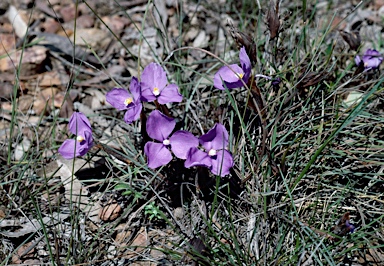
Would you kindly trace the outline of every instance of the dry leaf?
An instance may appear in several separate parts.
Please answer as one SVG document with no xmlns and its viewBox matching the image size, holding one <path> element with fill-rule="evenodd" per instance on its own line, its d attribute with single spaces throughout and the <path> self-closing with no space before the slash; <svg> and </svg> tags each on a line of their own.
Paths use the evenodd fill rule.
<svg viewBox="0 0 384 266">
<path fill-rule="evenodd" d="M 120 206 L 116 201 L 112 200 L 111 200 L 100 210 L 99 217 L 100 219 L 104 221 L 112 221 L 116 219 L 120 214 L 122 210 Z"/>
<path fill-rule="evenodd" d="M 363 265 L 384 265 L 384 256 L 382 250 L 378 249 L 379 248 L 373 249 L 375 248 L 369 248 L 368 250 L 364 250 L 364 251 L 358 253 L 360 253 L 357 257 L 357 261 Z M 379 246 L 378 242 L 377 244 L 376 242 L 376 246 Z"/>
<path fill-rule="evenodd" d="M 54 70 L 54 71 L 42 73 L 43 74 L 38 75 L 37 80 L 39 86 L 42 87 L 50 87 L 55 86 L 60 87 L 66 84 L 63 84 L 59 74 L 58 72 Z"/>
<path fill-rule="evenodd" d="M 102 21 L 109 27 L 112 32 L 114 32 L 117 36 L 121 36 L 120 35 L 126 26 L 130 24 L 130 22 L 128 18 L 115 15 L 111 16 L 108 16 L 102 17 Z M 103 30 L 108 31 L 108 30 L 103 23 L 101 26 L 102 31 Z"/>
<path fill-rule="evenodd" d="M 59 22 L 56 21 L 58 20 L 51 18 L 45 18 L 47 19 L 43 22 L 41 24 L 39 28 L 40 28 L 40 30 L 46 33 L 50 33 L 53 34 L 58 32 L 61 28 L 61 26 Z"/>
<path fill-rule="evenodd" d="M 51 109 L 52 102 L 51 98 L 54 98 L 47 95 L 47 98 L 42 92 L 45 91 L 49 91 L 50 89 L 46 90 L 43 90 L 43 91 L 38 93 L 35 98 L 33 102 L 33 109 L 36 114 L 39 115 L 43 114 L 43 112 L 45 113 L 50 111 Z M 55 89 L 57 92 L 57 88 L 55 88 Z"/>
<path fill-rule="evenodd" d="M 21 259 L 29 257 L 32 257 L 35 250 L 34 248 L 28 249 L 34 244 L 32 241 L 21 246 L 17 251 L 17 253 L 14 253 L 12 257 L 12 262 L 15 263 L 19 264 L 22 263 Z"/>
<path fill-rule="evenodd" d="M 75 101 L 75 99 L 79 96 L 80 92 L 78 90 L 72 89 L 68 92 L 68 94 L 65 92 L 60 92 L 56 94 L 55 93 L 54 100 L 54 106 L 57 108 L 61 108 L 64 102 L 69 100 L 71 102 Z M 68 95 L 67 99 L 66 96 L 66 95 Z"/>
<path fill-rule="evenodd" d="M 279 13 L 279 1 L 277 0 L 275 4 L 275 0 L 271 0 L 270 2 L 270 6 L 267 15 L 267 25 L 270 32 L 270 38 L 273 39 L 278 36 L 280 26 Z"/>
<path fill-rule="evenodd" d="M 26 138 L 23 138 L 22 142 L 16 145 L 16 146 L 14 149 L 13 159 L 16 161 L 19 161 L 23 159 L 25 154 L 26 154 L 31 146 L 31 141 Z"/>
<path fill-rule="evenodd" d="M 193 42 L 193 47 L 206 47 L 208 44 L 209 40 L 209 36 L 207 36 L 205 31 L 203 30 L 199 32 L 199 33 L 196 37 Z"/>
<path fill-rule="evenodd" d="M 127 240 L 129 240 L 132 234 L 132 232 L 126 229 L 126 225 L 122 224 L 120 224 L 117 229 L 118 231 L 115 238 L 116 243 L 121 246 L 126 244 Z M 119 228 L 122 228 L 120 231 Z"/>
<path fill-rule="evenodd" d="M 51 215 L 46 217 L 42 218 L 42 221 L 35 219 L 24 219 L 4 220 L 0 221 L 0 228 L 3 227 L 14 227 L 21 228 L 11 232 L 9 228 L 7 231 L 0 231 L 0 235 L 1 234 L 7 237 L 13 237 L 11 238 L 19 237 L 23 236 L 27 234 L 39 231 L 42 228 L 40 224 L 44 224 L 46 226 L 58 224 L 60 223 L 69 216 L 69 214 L 57 213 L 52 213 Z"/>
<path fill-rule="evenodd" d="M 17 36 L 20 38 L 23 38 L 28 28 L 27 24 L 25 23 L 23 19 L 18 12 L 18 10 L 12 5 L 11 5 L 8 10 L 8 19 L 11 23 Z"/>
<path fill-rule="evenodd" d="M 351 50 L 357 51 L 361 44 L 361 39 L 358 31 L 354 31 L 351 33 L 344 31 L 341 30 L 339 31 L 343 39 L 347 42 L 350 47 Z"/>
<path fill-rule="evenodd" d="M 137 248 L 133 251 L 132 252 L 128 251 L 128 253 L 127 258 L 131 258 L 138 255 L 138 253 L 142 252 L 149 244 L 148 236 L 146 231 L 144 227 L 142 227 L 136 237 L 133 241 L 131 245 L 132 247 L 136 247 Z"/>
<path fill-rule="evenodd" d="M 62 7 L 59 11 L 59 15 L 60 13 L 61 17 L 64 21 L 64 22 L 68 22 L 74 20 L 76 16 L 76 7 L 74 3 L 70 3 L 72 4 Z"/>
<path fill-rule="evenodd" d="M 13 92 L 14 86 L 10 83 L 12 82 L 4 81 L 2 82 L 0 81 L 0 99 L 5 99 L 9 100 L 13 94 Z M 1 73 L 0 75 L 0 79 L 1 79 Z"/>
<path fill-rule="evenodd" d="M 76 22 L 76 26 L 79 28 L 92 28 L 94 25 L 94 20 L 93 16 L 89 15 L 83 15 L 79 17 L 78 17 Z"/>
<path fill-rule="evenodd" d="M 0 71 L 15 71 L 16 67 L 19 66 L 21 54 L 23 56 L 21 63 L 20 76 L 27 76 L 43 72 L 41 71 L 45 69 L 43 63 L 47 56 L 47 50 L 45 47 L 36 45 L 32 47 L 27 48 L 23 51 L 19 51 L 15 52 L 4 58 L 0 58 Z"/>
<path fill-rule="evenodd" d="M 248 35 L 242 32 L 241 32 L 231 24 L 229 26 L 229 30 L 232 37 L 236 43 L 237 44 L 237 48 L 239 49 L 244 46 L 247 53 L 248 54 L 253 65 L 257 62 L 256 45 L 252 38 Z"/>
<path fill-rule="evenodd" d="M 15 37 L 13 34 L 10 34 L 0 33 L 0 56 L 5 55 L 3 54 L 9 53 L 14 49 L 15 49 L 16 44 Z"/>
<path fill-rule="evenodd" d="M 160 29 L 164 29 L 168 20 L 168 16 L 167 11 L 166 4 L 164 0 L 157 0 L 153 2 L 154 6 L 152 7 L 152 11 L 154 15 L 154 18 L 158 28 Z"/>
<path fill-rule="evenodd" d="M 106 47 L 110 41 L 110 38 L 108 38 L 108 32 L 105 31 L 100 29 L 94 28 L 85 28 L 83 29 L 77 29 L 76 32 L 71 35 L 70 36 L 71 41 L 76 43 L 76 45 L 84 46 L 87 47 L 88 45 L 95 49 L 96 48 L 102 48 L 102 49 Z"/>
</svg>

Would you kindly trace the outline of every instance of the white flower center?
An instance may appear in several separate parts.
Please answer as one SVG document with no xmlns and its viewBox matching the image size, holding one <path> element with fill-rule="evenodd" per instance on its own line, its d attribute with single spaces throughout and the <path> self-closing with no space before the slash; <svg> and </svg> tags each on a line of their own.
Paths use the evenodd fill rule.
<svg viewBox="0 0 384 266">
<path fill-rule="evenodd" d="M 161 93 L 160 92 L 159 88 L 155 87 L 153 89 L 153 93 L 156 97 L 157 96 Z"/>
<path fill-rule="evenodd" d="M 166 140 L 163 140 L 163 144 L 166 146 L 170 145 L 170 141 L 168 139 L 164 139 Z"/>
<path fill-rule="evenodd" d="M 217 151 L 215 149 L 211 149 L 208 153 L 208 155 L 212 157 L 213 156 L 217 155 Z"/>
<path fill-rule="evenodd" d="M 133 102 L 133 100 L 130 96 L 129 98 L 125 99 L 124 104 L 127 106 Z"/>
<path fill-rule="evenodd" d="M 80 143 L 85 140 L 84 137 L 83 137 L 79 135 L 76 137 L 76 140 Z"/>
</svg>

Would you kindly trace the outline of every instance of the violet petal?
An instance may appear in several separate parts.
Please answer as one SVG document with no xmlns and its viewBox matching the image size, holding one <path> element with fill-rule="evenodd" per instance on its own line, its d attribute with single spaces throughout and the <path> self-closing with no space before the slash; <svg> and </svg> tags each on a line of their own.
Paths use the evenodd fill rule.
<svg viewBox="0 0 384 266">
<path fill-rule="evenodd" d="M 133 101 L 132 95 L 126 90 L 122 88 L 114 88 L 106 94 L 106 101 L 114 107 L 119 110 L 124 110 L 128 109 L 127 104 L 126 106 L 125 100 L 129 98 L 132 98 L 132 103 Z"/>
<path fill-rule="evenodd" d="M 77 140 L 72 139 L 69 139 L 65 140 L 58 150 L 59 153 L 66 159 L 71 159 L 75 157 L 76 157 L 75 147 L 76 141 Z"/>
<path fill-rule="evenodd" d="M 143 100 L 148 101 L 152 101 L 156 99 L 156 97 L 153 93 L 154 88 L 159 88 L 157 89 L 161 90 L 165 87 L 167 83 L 167 79 L 166 74 L 162 67 L 159 65 L 155 63 L 151 63 L 144 68 L 141 78 L 141 93 Z"/>
<path fill-rule="evenodd" d="M 225 90 L 225 85 L 224 87 L 223 82 L 225 82 L 227 88 L 230 89 L 241 87 L 244 85 L 240 79 L 239 74 L 244 76 L 244 72 L 242 68 L 235 64 L 233 64 L 228 67 L 229 66 L 224 66 L 219 69 L 214 76 L 214 87 L 221 90 Z"/>
<path fill-rule="evenodd" d="M 172 102 L 181 102 L 182 100 L 182 96 L 179 92 L 178 90 L 178 86 L 175 84 L 170 84 L 163 89 L 158 97 L 158 101 L 160 104 L 164 104 Z"/>
<path fill-rule="evenodd" d="M 251 74 L 251 70 L 252 68 L 250 59 L 248 55 L 244 46 L 240 49 L 240 51 L 239 56 L 242 69 L 243 69 L 244 73 L 243 79 L 245 83 L 247 83 L 249 78 Z"/>
<path fill-rule="evenodd" d="M 153 94 L 152 90 L 148 88 L 143 88 L 142 86 L 141 95 L 141 100 L 147 102 L 151 102 L 155 100 L 156 100 L 156 96 Z"/>
<path fill-rule="evenodd" d="M 69 139 L 65 140 L 58 150 L 59 153 L 66 159 L 73 159 L 74 157 L 81 156 L 85 155 L 93 145 L 93 140 L 91 136 L 90 137 L 89 132 L 85 132 L 87 133 L 85 134 L 87 138 L 81 142 L 79 142 L 74 139 Z"/>
<path fill-rule="evenodd" d="M 186 159 L 187 157 L 188 151 L 193 147 L 197 147 L 199 143 L 198 138 L 196 137 L 191 133 L 187 131 L 180 130 L 180 131 L 175 132 L 170 138 L 171 149 L 175 155 L 177 157 L 181 159 Z"/>
<path fill-rule="evenodd" d="M 157 140 L 161 142 L 166 139 L 167 139 L 173 130 L 176 124 L 176 123 L 173 118 L 168 117 L 157 110 L 153 110 L 155 111 L 152 111 L 147 120 L 146 127 L 148 135 L 153 139 Z"/>
<path fill-rule="evenodd" d="M 367 49 L 367 50 L 364 55 L 367 56 L 378 56 L 376 57 L 380 56 L 380 54 L 377 50 L 373 49 Z"/>
<path fill-rule="evenodd" d="M 172 156 L 169 150 L 162 143 L 148 142 L 147 142 L 144 147 L 144 152 L 146 155 L 148 159 L 148 167 L 152 169 L 168 164 L 172 159 Z"/>
<path fill-rule="evenodd" d="M 223 177 L 229 174 L 229 169 L 233 167 L 233 160 L 232 156 L 230 152 L 226 150 L 218 150 L 217 153 L 216 158 L 211 160 L 212 164 L 211 168 L 211 172 L 216 175 L 221 175 L 219 176 Z"/>
<path fill-rule="evenodd" d="M 210 156 L 207 153 L 200 150 L 195 147 L 192 147 L 188 152 L 186 161 L 185 162 L 184 166 L 187 168 L 189 168 L 195 166 L 201 166 L 210 167 L 212 164 L 212 160 Z"/>
<path fill-rule="evenodd" d="M 134 121 L 138 120 L 140 118 L 140 114 L 142 109 L 142 105 L 140 101 L 137 104 L 127 110 L 124 116 L 124 121 L 129 124 L 133 122 Z"/>
<path fill-rule="evenodd" d="M 350 223 L 348 219 L 345 223 L 346 227 L 349 229 L 350 233 L 353 233 L 355 230 L 355 226 L 351 224 Z"/>
<path fill-rule="evenodd" d="M 212 149 L 218 150 L 225 149 L 225 148 L 228 144 L 228 133 L 224 126 L 221 124 L 217 123 L 214 127 L 205 134 L 200 137 L 199 140 L 200 143 L 206 150 L 208 152 Z"/>
<path fill-rule="evenodd" d="M 79 112 L 74 112 L 71 117 L 68 125 L 69 129 L 70 132 L 76 135 L 80 135 L 80 136 L 84 137 L 84 133 L 85 131 L 92 132 L 91 126 L 89 121 L 85 115 Z"/>
<path fill-rule="evenodd" d="M 377 57 L 373 57 L 369 59 L 364 61 L 364 67 L 367 68 L 375 68 L 379 67 L 380 63 L 381 65 L 382 60 L 379 60 L 381 59 Z"/>
<path fill-rule="evenodd" d="M 141 93 L 141 88 L 140 83 L 136 77 L 132 76 L 132 79 L 130 84 L 130 88 L 129 88 L 132 95 L 135 103 L 138 101 L 140 101 Z"/>
</svg>

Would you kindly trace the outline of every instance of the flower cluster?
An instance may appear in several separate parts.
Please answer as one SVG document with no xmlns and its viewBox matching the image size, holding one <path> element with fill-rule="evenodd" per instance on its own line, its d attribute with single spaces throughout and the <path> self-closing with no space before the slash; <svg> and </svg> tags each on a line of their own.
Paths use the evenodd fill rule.
<svg viewBox="0 0 384 266">
<path fill-rule="evenodd" d="M 124 117 L 125 123 L 131 123 L 139 118 L 142 110 L 142 101 L 146 102 L 150 102 L 157 100 L 160 104 L 164 104 L 172 102 L 182 102 L 182 95 L 179 93 L 177 84 L 171 84 L 167 85 L 168 81 L 165 72 L 160 65 L 151 62 L 143 71 L 140 83 L 136 77 L 132 77 L 130 85 L 130 92 L 129 92 L 122 88 L 114 88 L 106 94 L 106 101 L 119 110 L 127 110 Z"/>
<path fill-rule="evenodd" d="M 199 139 L 189 132 L 182 130 L 177 131 L 172 134 L 176 124 L 173 118 L 169 118 L 156 109 L 149 115 L 146 126 L 148 135 L 158 142 L 147 142 L 144 148 L 144 152 L 148 159 L 148 168 L 156 168 L 168 164 L 172 159 L 171 150 L 177 158 L 186 160 L 184 166 L 188 168 L 195 166 L 204 166 L 209 168 L 213 174 L 223 176 L 229 174 L 229 170 L 233 165 L 233 161 L 231 153 L 225 149 L 228 144 L 228 133 L 223 125 L 217 124 L 206 134 L 201 136 Z M 205 151 L 198 149 L 199 142 Z"/>
<path fill-rule="evenodd" d="M 184 166 L 188 168 L 196 166 L 208 167 L 213 174 L 223 176 L 228 175 L 234 163 L 232 155 L 227 149 L 229 142 L 228 132 L 222 124 L 217 124 L 205 134 L 198 138 L 188 131 L 182 130 L 174 131 L 176 124 L 174 119 L 165 115 L 158 110 L 154 110 L 148 117 L 146 124 L 146 132 L 153 141 L 148 141 L 144 147 L 144 152 L 147 157 L 148 167 L 153 169 L 166 165 L 173 159 L 173 155 L 180 159 L 185 160 Z M 182 101 L 182 97 L 176 84 L 169 84 L 166 73 L 159 64 L 152 63 L 145 67 L 140 78 L 132 77 L 128 91 L 123 88 L 114 88 L 106 94 L 106 101 L 120 111 L 125 111 L 124 119 L 125 123 L 131 123 L 139 119 L 143 111 L 143 102 L 151 102 L 156 101 L 156 105 Z M 63 157 L 69 159 L 86 154 L 93 144 L 92 131 L 88 120 L 82 113 L 74 113 L 70 120 L 69 127 L 70 131 L 77 136 L 77 141 L 71 139 L 64 142 L 59 150 Z M 240 66 L 235 64 L 221 67 L 214 76 L 214 87 L 220 90 L 232 89 L 244 86 L 250 78 L 252 65 L 244 47 L 239 52 Z M 255 78 L 260 77 L 271 80 L 273 78 L 262 75 L 256 75 Z M 271 82 L 275 86 L 281 82 L 279 78 Z"/>
<path fill-rule="evenodd" d="M 227 175 L 233 166 L 232 154 L 226 149 L 229 143 L 228 132 L 222 124 L 217 124 L 205 134 L 198 138 L 188 131 L 182 130 L 174 131 L 176 124 L 174 119 L 165 115 L 158 110 L 154 110 L 148 117 L 146 124 L 146 132 L 153 141 L 148 141 L 143 148 L 148 160 L 148 167 L 152 169 L 167 165 L 174 156 L 185 161 L 184 166 L 188 168 L 196 166 L 201 166 L 209 168 L 213 174 L 223 176 Z M 177 84 L 168 84 L 166 73 L 159 64 L 152 63 L 144 68 L 140 80 L 133 76 L 129 87 L 129 91 L 123 88 L 114 88 L 106 94 L 106 101 L 120 111 L 125 111 L 124 119 L 125 123 L 131 123 L 139 119 L 143 110 L 142 102 L 150 102 L 155 101 L 159 104 L 164 104 L 183 101 Z M 59 149 L 59 153 L 65 158 L 69 159 L 86 154 L 93 144 L 92 131 L 88 120 L 82 113 L 74 113 L 69 122 L 69 130 L 77 136 L 76 140 L 70 139 L 65 141 Z M 239 54 L 241 67 L 235 64 L 221 67 L 214 76 L 214 86 L 220 90 L 238 88 L 247 83 L 251 75 L 251 63 L 244 47 L 242 47 Z M 255 75 L 257 77 L 272 78 L 262 75 Z"/>
<path fill-rule="evenodd" d="M 224 176 L 228 174 L 230 169 L 233 165 L 233 161 L 231 153 L 225 149 L 228 144 L 228 134 L 223 125 L 218 124 L 206 134 L 200 137 L 199 139 L 189 132 L 184 130 L 173 132 L 176 124 L 175 120 L 165 115 L 156 109 L 148 117 L 146 124 L 146 129 L 148 136 L 154 140 L 146 143 L 144 147 L 144 152 L 148 160 L 148 167 L 153 169 L 167 164 L 173 159 L 172 152 L 177 158 L 185 160 L 185 167 L 202 166 L 208 167 L 214 174 Z M 107 102 L 117 109 L 126 111 L 124 118 L 126 123 L 131 123 L 139 118 L 142 110 L 142 102 L 151 102 L 156 100 L 159 104 L 163 104 L 182 101 L 182 95 L 179 93 L 177 84 L 168 84 L 166 73 L 161 66 L 155 63 L 152 63 L 145 67 L 141 76 L 141 82 L 135 77 L 133 77 L 130 85 L 129 92 L 122 88 L 115 88 L 108 92 L 106 96 Z M 246 82 L 250 75 L 251 66 L 249 58 L 244 49 L 242 49 L 240 57 L 242 61 L 242 71 L 235 68 Z M 227 87 L 242 86 L 242 82 L 238 80 L 232 84 L 228 83 Z M 225 75 L 229 71 L 223 68 L 217 73 Z M 200 142 L 202 151 L 198 148 Z"/>
</svg>

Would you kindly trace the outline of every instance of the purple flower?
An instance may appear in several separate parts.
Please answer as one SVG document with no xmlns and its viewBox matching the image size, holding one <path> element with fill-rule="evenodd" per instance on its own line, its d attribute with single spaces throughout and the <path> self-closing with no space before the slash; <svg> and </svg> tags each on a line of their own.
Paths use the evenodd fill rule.
<svg viewBox="0 0 384 266">
<path fill-rule="evenodd" d="M 160 104 L 165 104 L 171 102 L 182 102 L 182 95 L 179 93 L 177 84 L 171 84 L 167 85 L 168 81 L 167 80 L 166 73 L 161 66 L 155 63 L 152 63 L 144 68 L 141 78 L 141 96 L 143 101 L 151 102 L 157 99 Z"/>
<path fill-rule="evenodd" d="M 351 234 L 352 233 L 355 231 L 355 226 L 349 223 L 349 221 L 348 219 L 345 223 L 345 225 Z"/>
<path fill-rule="evenodd" d="M 272 86 L 276 87 L 280 84 L 281 80 L 281 79 L 282 78 L 278 77 L 272 80 Z"/>
<path fill-rule="evenodd" d="M 74 112 L 71 117 L 69 123 L 68 127 L 70 132 L 76 135 L 76 139 L 68 139 L 64 141 L 64 142 L 58 150 L 61 155 L 66 159 L 71 159 L 78 156 L 82 156 L 86 154 L 92 146 L 93 142 L 92 131 L 89 120 L 87 119 L 85 115 L 79 112 Z"/>
<path fill-rule="evenodd" d="M 139 118 L 142 109 L 142 105 L 140 99 L 140 90 L 141 90 L 139 81 L 136 77 L 132 77 L 130 85 L 130 93 L 126 90 L 122 88 L 115 88 L 110 91 L 106 94 L 106 98 L 107 102 L 111 104 L 114 107 L 119 110 L 127 110 L 125 114 L 124 119 L 126 123 L 131 123 Z"/>
<path fill-rule="evenodd" d="M 171 137 L 170 136 L 176 124 L 174 119 L 167 117 L 158 110 L 154 110 L 149 116 L 147 122 L 146 127 L 148 135 L 153 139 L 160 142 L 147 142 L 144 148 L 144 152 L 148 158 L 148 167 L 153 169 L 167 164 L 173 159 L 169 148 L 171 149 L 175 156 L 181 159 L 186 159 L 189 149 L 198 146 L 198 139 L 194 135 L 187 131 L 180 130 L 175 132 Z"/>
<path fill-rule="evenodd" d="M 247 83 L 251 73 L 251 64 L 249 56 L 248 56 L 244 47 L 241 47 L 239 56 L 240 58 L 241 67 L 235 64 L 229 66 L 224 66 L 220 68 L 214 77 L 214 87 L 220 90 L 225 90 L 226 88 L 230 89 L 242 87 L 243 85 L 242 79 L 246 83 Z M 225 86 L 222 85 L 224 81 Z"/>
<path fill-rule="evenodd" d="M 366 70 L 378 68 L 381 63 L 382 63 L 383 59 L 383 58 L 379 52 L 373 49 L 368 49 L 362 57 L 361 59 L 360 56 L 357 55 L 355 58 L 355 63 L 359 66 L 362 62 L 364 65 L 364 67 Z"/>
<path fill-rule="evenodd" d="M 222 176 L 223 177 L 229 173 L 229 169 L 233 166 L 233 159 L 231 153 L 224 148 L 228 145 L 228 132 L 222 124 L 217 124 L 209 131 L 204 135 L 202 135 L 199 139 L 200 144 L 205 148 L 205 152 L 193 147 L 189 150 L 187 158 L 185 162 L 185 167 L 188 168 L 195 166 L 205 166 L 209 168 L 213 174 Z"/>
</svg>

